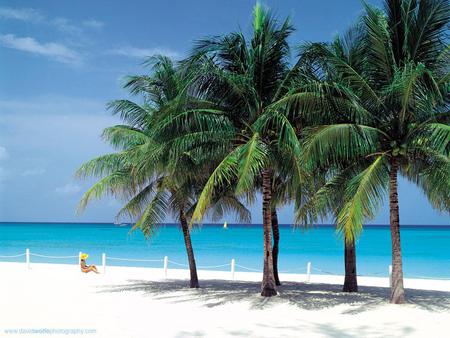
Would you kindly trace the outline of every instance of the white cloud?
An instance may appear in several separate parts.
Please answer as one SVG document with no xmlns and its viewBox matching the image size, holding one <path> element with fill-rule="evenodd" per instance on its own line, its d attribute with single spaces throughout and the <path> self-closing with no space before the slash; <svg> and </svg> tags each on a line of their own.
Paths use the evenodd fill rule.
<svg viewBox="0 0 450 338">
<path fill-rule="evenodd" d="M 31 8 L 16 8 L 4 7 L 0 7 L 0 18 L 20 20 L 23 21 L 41 21 L 45 18 L 39 12 Z"/>
<path fill-rule="evenodd" d="M 98 29 L 104 27 L 105 23 L 98 20 L 93 19 L 89 19 L 82 22 L 83 26 L 91 28 Z"/>
<path fill-rule="evenodd" d="M 0 7 L 0 18 L 17 20 L 36 23 L 44 24 L 56 27 L 58 30 L 69 33 L 74 34 L 81 34 L 83 30 L 79 25 L 72 23 L 68 18 L 60 17 L 53 19 L 48 18 L 40 12 L 34 9 L 30 8 L 22 8 Z M 104 26 L 104 23 L 98 20 L 93 19 L 81 21 L 81 25 L 88 28 L 92 28 L 96 29 Z"/>
<path fill-rule="evenodd" d="M 110 54 L 118 55 L 136 58 L 142 58 L 160 54 L 167 56 L 174 59 L 179 59 L 181 56 L 181 54 L 175 51 L 165 47 L 157 47 L 148 49 L 144 48 L 139 48 L 127 46 L 122 47 L 110 50 Z"/>
<path fill-rule="evenodd" d="M 81 190 L 81 187 L 78 185 L 71 183 L 69 183 L 65 185 L 60 187 L 55 188 L 55 193 L 62 195 L 73 195 L 77 193 Z"/>
<path fill-rule="evenodd" d="M 0 36 L 0 44 L 8 48 L 19 50 L 30 53 L 49 57 L 63 63 L 77 64 L 81 64 L 81 56 L 75 51 L 61 44 L 53 42 L 45 43 L 41 43 L 31 37 L 17 37 L 12 34 L 5 34 Z"/>
<path fill-rule="evenodd" d="M 9 155 L 5 147 L 1 146 L 0 147 L 0 160 L 8 159 L 9 157 Z"/>
<path fill-rule="evenodd" d="M 24 172 L 20 175 L 25 177 L 28 176 L 36 176 L 44 174 L 46 171 L 46 169 L 42 168 L 32 168 L 34 169 L 29 169 L 24 171 Z"/>
<path fill-rule="evenodd" d="M 71 23 L 68 19 L 59 17 L 51 21 L 50 20 L 50 24 L 54 26 L 59 30 L 70 34 L 79 35 L 82 33 L 82 29 L 75 25 Z"/>
</svg>

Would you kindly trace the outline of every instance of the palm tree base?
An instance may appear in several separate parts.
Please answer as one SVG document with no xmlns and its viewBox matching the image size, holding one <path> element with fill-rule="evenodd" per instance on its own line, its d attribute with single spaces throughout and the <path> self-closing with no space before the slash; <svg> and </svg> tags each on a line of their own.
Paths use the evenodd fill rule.
<svg viewBox="0 0 450 338">
<path fill-rule="evenodd" d="M 391 296 L 390 303 L 393 304 L 404 304 L 406 301 L 403 286 L 397 290 L 395 289 L 392 291 Z"/>
<path fill-rule="evenodd" d="M 356 277 L 347 277 L 346 275 L 343 288 L 343 292 L 347 292 L 351 293 L 354 292 L 358 292 L 358 287 Z"/>
<path fill-rule="evenodd" d="M 199 288 L 199 283 L 198 282 L 196 283 L 192 283 L 190 284 L 190 288 Z"/>
<path fill-rule="evenodd" d="M 261 296 L 266 297 L 270 297 L 278 295 L 277 294 L 277 292 L 274 288 L 268 287 L 264 288 L 263 288 L 261 292 Z"/>
</svg>

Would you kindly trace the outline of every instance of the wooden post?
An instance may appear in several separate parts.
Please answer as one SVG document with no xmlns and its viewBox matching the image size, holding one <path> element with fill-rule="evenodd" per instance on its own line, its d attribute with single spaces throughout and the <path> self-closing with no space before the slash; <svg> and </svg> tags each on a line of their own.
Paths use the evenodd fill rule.
<svg viewBox="0 0 450 338">
<path fill-rule="evenodd" d="M 234 257 L 231 261 L 231 279 L 234 280 L 235 280 L 235 261 Z"/>
<path fill-rule="evenodd" d="M 30 251 L 27 247 L 26 252 L 26 261 L 27 269 L 30 269 Z"/>
<path fill-rule="evenodd" d="M 392 287 L 392 265 L 389 265 L 389 287 Z"/>
<path fill-rule="evenodd" d="M 311 270 L 311 262 L 308 262 L 307 265 L 307 275 L 306 282 L 310 282 Z"/>
<path fill-rule="evenodd" d="M 102 253 L 102 260 L 103 274 L 105 274 L 106 270 L 106 254 L 104 253 Z"/>
<path fill-rule="evenodd" d="M 168 256 L 165 256 L 164 259 L 164 277 L 167 278 L 168 270 Z"/>
</svg>

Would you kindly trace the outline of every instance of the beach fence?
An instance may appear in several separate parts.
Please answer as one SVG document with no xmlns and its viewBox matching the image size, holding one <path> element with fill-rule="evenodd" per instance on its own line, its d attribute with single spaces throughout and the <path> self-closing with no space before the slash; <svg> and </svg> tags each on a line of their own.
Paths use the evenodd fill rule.
<svg viewBox="0 0 450 338">
<path fill-rule="evenodd" d="M 108 261 L 123 262 L 154 263 L 162 263 L 163 274 L 166 279 L 168 277 L 169 269 L 169 265 L 175 266 L 177 268 L 184 268 L 188 269 L 190 265 L 171 260 L 166 256 L 162 259 L 140 259 L 120 257 L 109 256 L 105 253 L 102 253 L 101 258 L 101 271 L 104 275 L 107 271 L 107 265 Z M 7 259 L 25 257 L 26 268 L 30 270 L 32 257 L 36 257 L 55 260 L 62 259 L 74 259 L 74 263 L 76 262 L 77 269 L 80 265 L 82 252 L 80 251 L 78 255 L 60 256 L 39 254 L 32 252 L 27 248 L 24 253 L 4 256 L 0 255 L 0 259 L 5 258 Z M 216 265 L 200 265 L 196 267 L 200 270 L 207 270 L 222 269 L 228 267 L 230 272 L 230 279 L 235 281 L 236 277 L 237 267 L 241 271 L 245 271 L 259 273 L 263 272 L 259 269 L 249 267 L 236 263 L 236 259 L 232 258 L 229 263 L 227 263 Z M 308 262 L 306 268 L 301 268 L 283 271 L 278 271 L 281 273 L 297 273 L 306 272 L 305 282 L 310 282 L 312 271 L 312 266 L 311 262 Z M 319 271 L 324 271 L 319 269 L 315 269 Z"/>
<path fill-rule="evenodd" d="M 108 261 L 117 262 L 161 263 L 164 277 L 167 278 L 169 273 L 169 265 L 175 266 L 175 268 L 182 268 L 189 269 L 189 265 L 175 261 L 170 260 L 168 256 L 164 256 L 163 259 L 141 259 L 107 256 L 106 252 L 101 254 L 101 271 L 104 275 L 107 271 L 107 265 Z M 36 257 L 55 260 L 64 259 L 73 259 L 77 264 L 78 269 L 80 265 L 82 252 L 81 251 L 76 255 L 62 256 L 46 255 L 32 252 L 27 248 L 25 252 L 14 255 L 0 255 L 0 259 L 11 259 L 25 257 L 26 268 L 30 270 L 32 257 Z M 261 269 L 253 268 L 238 264 L 234 258 L 232 258 L 229 263 L 226 263 L 217 265 L 201 266 L 203 265 L 196 266 L 200 270 L 207 270 L 222 269 L 228 267 L 230 272 L 230 279 L 235 281 L 237 269 L 238 269 L 242 272 L 249 272 L 262 273 Z M 292 273 L 299 274 L 304 274 L 306 283 L 310 283 L 313 272 L 314 271 L 321 275 L 337 275 L 336 273 L 330 272 L 313 266 L 311 262 L 307 262 L 306 267 L 300 267 L 295 269 L 279 271 L 279 273 L 288 274 Z M 392 265 L 389 265 L 388 270 L 389 285 L 392 286 Z M 418 276 L 412 276 L 409 278 L 436 279 L 436 277 Z M 371 275 L 373 277 L 378 276 L 386 276 L 386 273 L 375 273 Z M 359 276 L 369 277 L 370 276 L 359 274 Z M 441 279 L 448 279 L 446 278 L 438 278 Z"/>
</svg>

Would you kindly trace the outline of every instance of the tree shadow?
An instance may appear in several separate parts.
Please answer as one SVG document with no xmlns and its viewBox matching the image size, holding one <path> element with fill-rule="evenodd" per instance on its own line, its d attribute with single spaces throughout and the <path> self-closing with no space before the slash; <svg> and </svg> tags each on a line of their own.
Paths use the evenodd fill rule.
<svg viewBox="0 0 450 338">
<path fill-rule="evenodd" d="M 274 305 L 289 303 L 307 310 L 315 310 L 328 308 L 351 303 L 350 308 L 342 314 L 357 314 L 374 308 L 389 301 L 389 288 L 381 287 L 359 287 L 359 293 L 345 293 L 341 291 L 342 285 L 326 284 L 311 284 L 296 282 L 285 282 L 279 289 L 279 296 L 267 298 L 259 296 L 260 283 L 256 282 L 220 280 L 207 280 L 201 281 L 201 289 L 188 289 L 186 280 L 175 280 L 169 279 L 159 281 L 137 280 L 128 280 L 126 284 L 107 285 L 99 286 L 99 292 L 140 292 L 155 299 L 168 300 L 174 303 L 190 302 L 200 300 L 204 306 L 211 307 L 219 306 L 232 302 L 248 302 L 253 309 L 263 309 Z M 406 289 L 408 303 L 429 311 L 450 311 L 450 292 L 410 289 Z"/>
</svg>

